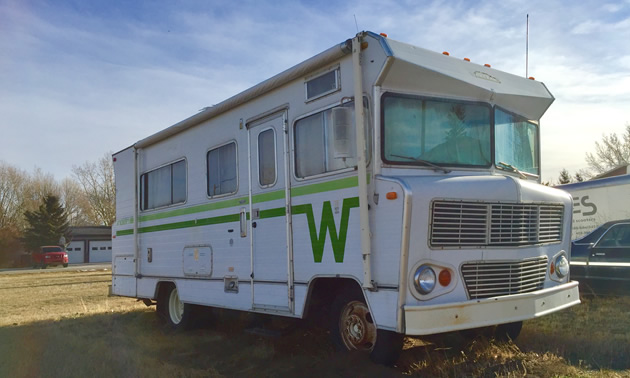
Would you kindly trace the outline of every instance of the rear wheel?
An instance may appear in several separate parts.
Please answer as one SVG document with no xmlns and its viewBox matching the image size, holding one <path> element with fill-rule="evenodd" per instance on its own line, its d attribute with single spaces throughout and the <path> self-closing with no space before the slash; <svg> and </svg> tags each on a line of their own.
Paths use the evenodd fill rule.
<svg viewBox="0 0 630 378">
<path fill-rule="evenodd" d="M 402 349 L 404 335 L 385 330 L 378 330 L 373 320 L 371 314 L 362 294 L 346 290 L 334 302 L 332 308 L 332 333 L 333 342 L 339 351 L 357 351 L 368 353 L 373 361 L 380 364 L 391 365 L 395 363 L 399 356 Z"/>
<path fill-rule="evenodd" d="M 68 267 L 68 263 L 64 263 L 63 265 L 64 269 L 66 267 Z"/>
<path fill-rule="evenodd" d="M 195 306 L 191 304 L 183 303 L 180 299 L 176 285 L 169 284 L 171 285 L 160 291 L 160 295 L 158 299 L 158 305 L 157 309 L 158 313 L 166 322 L 169 326 L 175 329 L 190 329 L 194 324 L 194 320 Z"/>
</svg>

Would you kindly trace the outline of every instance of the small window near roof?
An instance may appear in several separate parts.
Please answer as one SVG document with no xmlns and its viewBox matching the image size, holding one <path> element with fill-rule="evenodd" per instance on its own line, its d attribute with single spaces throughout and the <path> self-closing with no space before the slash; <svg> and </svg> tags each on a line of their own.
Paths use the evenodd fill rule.
<svg viewBox="0 0 630 378">
<path fill-rule="evenodd" d="M 339 72 L 339 67 L 323 74 L 308 80 L 305 82 L 306 96 L 306 101 L 309 101 L 337 91 L 340 89 Z"/>
</svg>

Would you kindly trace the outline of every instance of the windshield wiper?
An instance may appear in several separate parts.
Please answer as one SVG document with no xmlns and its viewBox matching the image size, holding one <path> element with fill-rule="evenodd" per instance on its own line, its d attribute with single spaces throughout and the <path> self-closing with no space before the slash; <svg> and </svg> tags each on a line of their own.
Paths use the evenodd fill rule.
<svg viewBox="0 0 630 378">
<path fill-rule="evenodd" d="M 508 164 L 504 162 L 497 162 L 496 164 L 497 168 L 504 170 L 506 170 L 512 172 L 517 173 L 521 179 L 527 179 L 527 176 L 518 169 L 512 165 Z"/>
<path fill-rule="evenodd" d="M 392 156 L 398 157 L 415 161 L 424 164 L 433 168 L 434 168 L 434 171 L 441 171 L 447 174 L 451 172 L 452 171 L 445 168 L 431 162 L 421 159 L 413 157 L 401 155 L 393 154 L 389 154 Z"/>
</svg>

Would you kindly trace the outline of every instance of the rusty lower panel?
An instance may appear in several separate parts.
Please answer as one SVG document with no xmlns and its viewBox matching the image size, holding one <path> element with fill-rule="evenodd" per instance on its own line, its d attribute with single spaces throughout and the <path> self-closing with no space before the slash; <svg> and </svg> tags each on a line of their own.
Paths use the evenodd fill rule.
<svg viewBox="0 0 630 378">
<path fill-rule="evenodd" d="M 558 286 L 529 293 L 461 302 L 444 305 L 418 306 L 404 306 L 406 334 L 411 335 L 427 335 L 526 320 L 541 316 L 579 304 L 578 282 L 574 281 Z"/>
</svg>

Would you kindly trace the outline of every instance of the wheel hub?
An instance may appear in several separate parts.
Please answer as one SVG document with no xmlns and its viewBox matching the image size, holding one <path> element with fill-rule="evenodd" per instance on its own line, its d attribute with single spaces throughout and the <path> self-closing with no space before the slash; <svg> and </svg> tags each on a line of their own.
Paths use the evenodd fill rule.
<svg viewBox="0 0 630 378">
<path fill-rule="evenodd" d="M 341 334 L 343 342 L 349 350 L 371 350 L 375 344 L 376 338 L 376 328 L 371 319 L 368 307 L 365 303 L 358 301 L 352 301 L 345 306 L 342 312 L 340 321 L 341 327 Z"/>
</svg>

